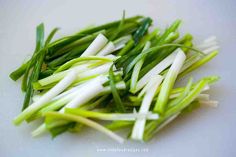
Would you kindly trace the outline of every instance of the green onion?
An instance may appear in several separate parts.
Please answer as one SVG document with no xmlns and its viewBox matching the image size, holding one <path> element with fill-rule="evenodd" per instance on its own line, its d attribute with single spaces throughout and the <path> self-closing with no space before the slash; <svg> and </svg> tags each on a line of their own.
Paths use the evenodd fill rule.
<svg viewBox="0 0 236 157">
<path fill-rule="evenodd" d="M 23 111 L 12 121 L 16 125 L 20 125 L 24 120 L 28 123 L 39 119 L 43 122 L 32 133 L 33 138 L 34 137 L 50 131 L 53 138 L 67 131 L 75 132 L 79 132 L 84 125 L 89 126 L 107 135 L 122 144 L 125 140 L 111 131 L 124 129 L 129 130 L 128 137 L 134 140 L 145 141 L 151 138 L 164 127 L 174 120 L 180 115 L 191 112 L 201 106 L 217 107 L 218 101 L 210 100 L 210 94 L 206 92 L 210 89 L 210 85 L 216 82 L 220 78 L 216 76 L 205 77 L 194 83 L 192 77 L 185 86 L 174 88 L 178 83 L 178 80 L 182 77 L 205 64 L 218 54 L 219 45 L 215 37 L 211 37 L 204 40 L 202 44 L 195 46 L 192 34 L 186 34 L 180 38 L 179 28 L 181 21 L 177 19 L 161 33 L 161 28 L 155 28 L 150 33 L 149 29 L 152 24 L 151 17 L 135 16 L 126 19 L 124 11 L 122 18 L 123 19 L 98 26 L 87 27 L 74 34 L 63 37 L 51 42 L 58 28 L 53 29 L 44 41 L 44 24 L 37 25 L 36 36 L 36 47 L 31 59 L 24 63 L 16 70 L 10 74 L 11 79 L 16 80 L 23 76 L 22 85 L 22 91 L 26 91 L 23 107 Z M 111 121 L 111 123 L 103 125 L 103 121 Z"/>
</svg>

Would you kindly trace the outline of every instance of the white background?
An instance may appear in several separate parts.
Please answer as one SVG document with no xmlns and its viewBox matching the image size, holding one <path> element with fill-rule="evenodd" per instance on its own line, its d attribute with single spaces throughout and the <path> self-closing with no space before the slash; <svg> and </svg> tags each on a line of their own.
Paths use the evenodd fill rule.
<svg viewBox="0 0 236 157">
<path fill-rule="evenodd" d="M 55 1 L 37 0 L 21 0 L 17 1 L 0 0 L 0 157 L 22 157 L 65 156 L 69 157 L 82 156 L 88 157 L 93 156 L 103 157 L 110 156 L 118 156 L 181 157 L 230 157 L 235 156 L 236 152 L 235 148 L 236 142 L 236 106 L 235 102 L 236 94 L 236 83 L 235 79 L 236 57 L 236 0 L 230 0 L 163 0 L 98 0 L 72 1 L 61 0 Z M 176 121 L 162 131 L 151 141 L 147 143 L 127 142 L 123 145 L 118 144 L 108 138 L 104 135 L 89 129 L 85 129 L 79 134 L 74 134 L 66 133 L 53 140 L 47 135 L 40 138 L 34 139 L 29 134 L 37 125 L 23 125 L 19 127 L 12 126 L 12 120 L 20 111 L 23 99 L 23 95 L 20 90 L 20 83 L 11 81 L 8 77 L 9 73 L 21 64 L 31 53 L 34 48 L 35 42 L 35 26 L 44 21 L 47 33 L 53 28 L 57 26 L 61 28 L 61 30 L 57 37 L 75 32 L 85 26 L 92 24 L 99 24 L 121 18 L 123 8 L 125 9 L 128 16 L 139 14 L 153 17 L 155 25 L 164 28 L 173 21 L 178 18 L 183 20 L 183 24 L 181 28 L 181 32 L 191 32 L 197 40 L 203 39 L 210 35 L 215 35 L 217 36 L 221 46 L 220 54 L 211 62 L 199 70 L 194 72 L 195 79 L 207 75 L 216 74 L 221 76 L 221 80 L 211 88 L 211 98 L 220 101 L 219 108 L 213 109 L 204 107 L 195 111 L 191 114 L 181 117 Z M 113 149 L 111 148 L 128 149 L 139 149 L 146 148 L 148 152 L 135 153 L 127 152 L 97 152 L 98 148 Z"/>
</svg>

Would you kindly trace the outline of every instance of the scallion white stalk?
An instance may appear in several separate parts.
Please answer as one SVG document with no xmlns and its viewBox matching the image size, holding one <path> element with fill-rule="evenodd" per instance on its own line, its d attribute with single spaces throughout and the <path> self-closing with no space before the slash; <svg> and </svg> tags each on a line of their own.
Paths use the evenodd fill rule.
<svg viewBox="0 0 236 157">
<path fill-rule="evenodd" d="M 208 94 L 199 94 L 197 98 L 197 100 L 202 101 L 208 101 L 210 99 L 210 95 Z"/>
<path fill-rule="evenodd" d="M 138 98 L 144 97 L 142 96 L 145 95 L 145 94 L 148 90 L 150 88 L 147 84 L 141 91 L 138 95 Z M 157 81 L 161 83 L 164 77 L 163 77 L 159 75 L 160 77 L 159 76 L 159 81 Z M 150 84 L 149 83 L 149 85 L 150 85 Z"/>
<path fill-rule="evenodd" d="M 101 77 L 103 76 L 96 78 L 86 83 L 80 88 L 76 91 L 75 95 L 72 93 L 61 101 L 65 101 L 60 105 L 65 105 L 63 104 L 66 100 L 67 101 L 73 97 L 73 99 L 58 112 L 63 113 L 64 113 L 65 108 L 75 108 L 84 104 L 93 98 L 100 93 L 103 89 L 103 88 L 102 84 L 107 81 L 107 77 Z M 37 136 L 41 134 L 47 130 L 45 124 L 42 124 L 42 125 L 32 132 L 32 134 L 33 136 Z M 51 107 L 58 107 L 58 104 L 60 103 L 54 104 L 55 105 Z"/>
<path fill-rule="evenodd" d="M 17 125 L 21 124 L 21 123 L 32 115 L 41 108 L 48 102 L 53 98 L 59 94 L 63 91 L 70 85 L 71 85 L 76 78 L 76 72 L 74 71 L 72 71 L 63 79 L 55 86 L 51 89 L 45 94 L 37 101 L 35 102 L 27 108 L 20 114 L 14 119 L 14 124 Z"/>
<path fill-rule="evenodd" d="M 87 71 L 83 71 L 85 72 L 79 74 L 78 77 L 78 78 L 82 78 L 95 75 L 99 74 L 103 74 L 108 72 L 112 64 L 113 63 L 107 63 L 105 64 L 104 64 L 95 68 L 91 69 Z"/>
<path fill-rule="evenodd" d="M 126 35 L 128 36 L 124 36 L 118 39 L 113 42 L 115 46 L 115 51 L 120 49 L 124 47 L 126 44 L 132 37 L 131 35 Z"/>
<path fill-rule="evenodd" d="M 106 82 L 108 80 L 107 77 L 101 76 L 100 76 L 88 82 L 79 89 L 80 91 L 78 95 L 73 99 L 65 106 L 60 110 L 60 112 L 64 112 L 64 108 L 75 108 L 80 106 L 86 103 L 93 98 L 103 91 L 104 88 L 102 84 Z"/>
<path fill-rule="evenodd" d="M 178 51 L 177 50 L 168 56 L 153 68 L 147 73 L 138 81 L 136 91 L 139 91 L 140 90 L 145 86 L 152 76 L 157 75 L 160 73 L 172 64 L 176 56 Z"/>
<path fill-rule="evenodd" d="M 74 71 L 77 73 L 82 72 L 90 69 L 87 68 L 88 64 L 82 64 L 84 65 L 79 65 L 70 69 L 60 72 L 53 74 L 52 75 L 42 79 L 38 81 L 41 86 L 45 86 L 52 83 L 59 81 L 66 76 L 69 72 L 73 70 Z"/>
<path fill-rule="evenodd" d="M 202 105 L 212 107 L 218 107 L 219 102 L 218 101 L 210 100 L 201 100 L 198 102 Z"/>
<path fill-rule="evenodd" d="M 217 41 L 212 41 L 208 43 L 202 43 L 196 46 L 196 47 L 200 49 L 204 49 L 210 47 L 218 45 Z"/>
<path fill-rule="evenodd" d="M 145 95 L 142 102 L 141 106 L 139 110 L 139 113 L 146 113 L 148 112 L 153 99 L 156 91 L 162 80 L 162 77 L 159 75 L 155 76 L 153 76 L 153 77 L 150 81 L 146 86 L 148 87 Z M 135 140 L 141 140 L 143 139 L 143 135 L 145 127 L 146 119 L 144 118 L 140 118 L 136 120 L 132 131 L 131 138 Z"/>
<path fill-rule="evenodd" d="M 210 54 L 209 53 L 217 50 L 221 47 L 217 45 L 213 46 L 212 46 L 202 51 L 206 54 Z"/>
<path fill-rule="evenodd" d="M 98 52 L 107 44 L 108 40 L 103 34 L 99 34 L 89 46 L 83 53 L 81 56 L 82 57 L 87 56 L 91 56 L 96 55 L 97 51 Z"/>
<path fill-rule="evenodd" d="M 96 56 L 104 56 L 109 54 L 115 51 L 115 44 L 114 46 L 113 42 L 109 42 L 105 47 L 96 54 Z"/>
<path fill-rule="evenodd" d="M 217 37 L 216 39 L 216 36 L 211 36 L 209 37 L 202 42 L 207 43 L 209 43 L 213 41 L 216 41 Z"/>
<path fill-rule="evenodd" d="M 117 90 L 121 90 L 126 89 L 126 85 L 124 81 L 119 81 L 121 82 L 116 83 L 116 88 Z M 110 86 L 106 86 L 105 88 L 104 86 L 102 93 L 101 91 L 101 95 L 110 93 L 111 91 L 111 87 Z"/>
</svg>

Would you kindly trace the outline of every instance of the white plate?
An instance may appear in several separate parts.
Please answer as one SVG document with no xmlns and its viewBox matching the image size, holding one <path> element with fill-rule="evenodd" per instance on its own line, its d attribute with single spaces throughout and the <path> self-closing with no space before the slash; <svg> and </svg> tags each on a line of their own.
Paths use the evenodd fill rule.
<svg viewBox="0 0 236 157">
<path fill-rule="evenodd" d="M 236 146 L 236 106 L 235 102 L 236 90 L 235 76 L 236 58 L 236 1 L 194 0 L 170 1 L 172 0 L 128 0 L 106 0 L 67 1 L 63 0 L 57 1 L 11 1 L 0 1 L 0 99 L 0 157 L 16 157 L 66 156 L 70 157 L 81 156 L 99 156 L 103 157 L 108 156 L 140 156 L 181 157 L 185 156 L 198 157 L 229 157 L 236 153 L 235 144 Z M 17 128 L 11 124 L 12 120 L 20 111 L 23 99 L 23 95 L 20 90 L 20 82 L 15 83 L 8 78 L 8 74 L 22 63 L 31 53 L 34 48 L 35 38 L 35 26 L 41 22 L 45 23 L 47 33 L 54 27 L 58 26 L 62 29 L 57 37 L 75 32 L 85 26 L 92 24 L 99 24 L 121 18 L 123 8 L 125 9 L 128 16 L 139 14 L 150 16 L 154 19 L 154 24 L 163 28 L 178 18 L 183 20 L 183 24 L 181 28 L 181 32 L 191 32 L 197 40 L 206 38 L 210 35 L 216 35 L 221 45 L 221 50 L 219 56 L 199 70 L 194 72 L 194 77 L 199 78 L 202 76 L 214 74 L 220 75 L 222 79 L 210 89 L 211 99 L 217 99 L 220 103 L 219 108 L 214 109 L 210 108 L 203 108 L 181 118 L 174 122 L 157 135 L 153 140 L 147 143 L 127 142 L 123 145 L 118 144 L 100 133 L 86 129 L 79 134 L 74 134 L 66 133 L 53 140 L 47 135 L 40 138 L 34 139 L 29 134 L 37 125 L 23 125 Z"/>
</svg>

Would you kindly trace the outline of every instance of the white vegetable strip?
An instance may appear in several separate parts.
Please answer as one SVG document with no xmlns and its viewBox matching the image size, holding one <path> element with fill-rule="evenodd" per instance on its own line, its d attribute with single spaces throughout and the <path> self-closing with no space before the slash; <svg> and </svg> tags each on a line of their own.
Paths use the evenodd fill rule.
<svg viewBox="0 0 236 157">
<path fill-rule="evenodd" d="M 208 106 L 211 107 L 217 107 L 219 102 L 218 101 L 208 100 L 201 100 L 198 102 L 202 105 Z"/>
<path fill-rule="evenodd" d="M 113 42 L 115 46 L 115 51 L 120 49 L 124 47 L 126 44 L 132 37 L 131 35 L 126 35 L 128 36 L 124 36 L 118 39 Z"/>
<path fill-rule="evenodd" d="M 138 96 L 138 98 L 141 98 L 147 91 L 150 87 L 147 85 L 141 90 L 141 91 Z M 160 85 L 164 77 L 159 77 L 159 81 L 157 82 L 160 82 Z M 159 76 L 160 76 L 160 75 L 159 74 Z"/>
<path fill-rule="evenodd" d="M 98 52 L 97 56 L 104 56 L 110 54 L 110 53 L 114 52 L 115 48 L 115 44 L 114 46 L 113 42 L 109 42 L 103 49 Z"/>
<path fill-rule="evenodd" d="M 46 126 L 46 124 L 44 123 L 42 124 L 38 127 L 38 128 L 31 132 L 32 137 L 35 137 L 40 135 L 46 132 L 47 131 Z"/>
<path fill-rule="evenodd" d="M 69 100 L 64 103 L 68 103 L 70 101 L 77 95 L 79 88 L 81 88 L 84 83 L 79 85 L 75 87 L 74 87 L 69 90 L 64 92 L 57 96 L 52 99 L 51 101 L 53 104 L 56 100 L 57 102 L 57 104 L 62 104 L 59 102 L 64 102 L 64 99 Z M 123 81 L 116 83 L 116 87 L 118 90 L 122 90 L 126 88 L 126 85 L 124 81 Z M 111 90 L 110 86 L 105 86 L 107 87 L 104 87 L 100 94 L 99 93 L 99 97 L 101 95 L 107 94 L 111 92 Z M 39 100 L 39 98 L 42 96 L 38 95 L 36 95 L 33 97 L 34 101 Z"/>
<path fill-rule="evenodd" d="M 88 81 L 90 80 L 87 80 L 83 82 L 76 85 L 75 87 L 71 88 L 68 90 L 58 95 L 51 100 L 54 101 L 62 98 L 67 95 L 72 93 L 80 88 L 81 88 L 82 85 Z M 120 82 L 116 83 L 116 88 L 119 89 L 125 89 L 126 87 L 125 83 L 123 82 Z M 35 101 L 39 99 L 39 98 L 43 96 L 40 94 L 38 95 L 34 95 L 33 97 L 33 101 Z M 106 88 L 105 86 L 103 92 L 109 92 L 110 90 L 110 86 L 106 86 Z M 123 71 L 117 71 L 113 74 L 118 75 L 123 75 Z M 108 76 L 109 75 L 105 73 L 105 74 L 102 75 L 108 77 Z M 97 75 L 95 78 L 98 77 Z M 92 77 L 91 79 L 93 79 Z"/>
<path fill-rule="evenodd" d="M 117 83 L 116 84 L 116 89 L 121 90 L 121 89 L 125 89 L 126 87 L 126 85 L 124 81 L 122 81 Z M 107 87 L 104 87 L 102 92 L 101 93 L 101 94 L 106 93 L 110 93 L 111 91 L 111 87 L 109 86 L 105 86 Z"/>
<path fill-rule="evenodd" d="M 202 51 L 205 53 L 208 54 L 213 51 L 218 50 L 220 48 L 217 44 L 216 46 L 213 46 L 208 48 Z"/>
<path fill-rule="evenodd" d="M 79 89 L 80 91 L 78 95 L 65 106 L 60 111 L 60 112 L 64 112 L 64 108 L 75 108 L 80 106 L 86 103 L 100 93 L 105 88 L 101 85 L 104 83 L 108 80 L 107 77 L 101 77 L 103 76 L 99 77 L 98 77 L 88 82 Z"/>
<path fill-rule="evenodd" d="M 54 97 L 61 93 L 64 90 L 71 84 L 73 83 L 73 82 L 76 78 L 76 72 L 74 71 L 72 71 L 63 79 L 55 86 L 51 89 L 45 94 L 36 102 L 35 102 L 27 108 L 19 115 L 14 119 L 14 123 L 17 125 L 28 118 L 37 111 L 41 108 Z"/>
<path fill-rule="evenodd" d="M 81 85 L 83 84 L 81 84 L 77 85 L 77 86 L 72 88 L 68 90 L 63 92 L 52 99 L 51 101 L 55 101 L 61 99 L 70 94 L 73 93 L 80 88 L 81 88 Z M 33 101 L 35 101 L 39 99 L 39 98 L 43 96 L 41 95 L 37 95 L 33 96 Z"/>
<path fill-rule="evenodd" d="M 60 94 L 52 99 L 53 100 L 57 100 L 62 98 L 70 94 L 75 92 L 80 88 L 82 88 L 80 87 L 84 84 L 79 84 L 81 85 L 77 85 L 77 86 L 70 89 Z"/>
<path fill-rule="evenodd" d="M 218 45 L 219 44 L 215 41 L 214 41 L 207 43 L 203 43 L 199 45 L 195 46 L 198 48 L 203 49 L 214 46 Z"/>
<path fill-rule="evenodd" d="M 78 74 L 78 78 L 82 78 L 95 75 L 98 74 L 103 74 L 109 71 L 110 67 L 111 67 L 112 63 L 106 63 L 106 64 L 99 66 L 90 70 L 86 71 L 82 73 L 81 72 L 79 76 Z"/>
<path fill-rule="evenodd" d="M 216 36 L 211 36 L 209 37 L 202 42 L 207 43 L 214 41 L 216 41 L 217 37 L 216 39 Z"/>
<path fill-rule="evenodd" d="M 138 91 L 144 87 L 150 79 L 152 76 L 157 75 L 168 67 L 172 64 L 176 56 L 178 51 L 177 50 L 171 54 L 163 60 L 153 68 L 147 73 L 138 81 L 136 91 Z"/>
<path fill-rule="evenodd" d="M 163 113 L 165 109 L 165 107 L 169 98 L 170 92 L 173 87 L 173 86 L 178 75 L 184 62 L 186 58 L 186 56 L 182 50 L 178 48 L 177 50 L 177 54 L 175 59 L 173 63 L 167 73 L 162 85 L 158 98 L 156 104 L 154 108 L 154 111 L 158 111 L 159 113 Z"/>
<path fill-rule="evenodd" d="M 149 112 L 145 113 L 132 113 L 128 114 L 130 113 L 124 114 L 112 114 L 112 116 L 110 117 L 104 117 L 104 120 L 123 120 L 132 121 L 138 119 L 144 119 L 155 120 L 159 118 L 158 114 Z"/>
<path fill-rule="evenodd" d="M 39 97 L 43 97 L 40 95 L 34 95 L 32 98 L 33 103 L 34 102 L 39 100 L 41 98 Z"/>
<path fill-rule="evenodd" d="M 208 94 L 199 94 L 197 98 L 198 100 L 203 101 L 208 101 L 210 97 L 210 95 Z"/>
<path fill-rule="evenodd" d="M 162 78 L 160 75 L 156 75 L 158 76 L 154 76 L 147 85 L 148 88 L 145 95 L 140 108 L 139 113 L 147 113 L 149 110 L 152 100 L 154 97 L 156 91 L 161 82 Z M 141 140 L 143 139 L 143 135 L 145 126 L 146 120 L 145 118 L 139 118 L 141 119 L 137 119 L 135 123 L 132 131 L 131 138 L 137 140 Z"/>
<path fill-rule="evenodd" d="M 96 53 L 100 50 L 107 44 L 108 40 L 103 34 L 99 34 L 89 46 L 84 52 L 81 56 L 82 57 L 87 56 L 91 56 L 96 55 Z"/>
<path fill-rule="evenodd" d="M 73 68 L 60 72 L 56 73 L 52 75 L 42 79 L 38 81 L 40 85 L 44 86 L 50 84 L 54 82 L 56 82 L 60 80 L 67 75 L 70 71 L 74 70 L 77 73 L 82 72 L 88 70 L 87 66 L 89 65 L 87 64 L 82 64 L 84 65 L 79 65 Z"/>
</svg>

